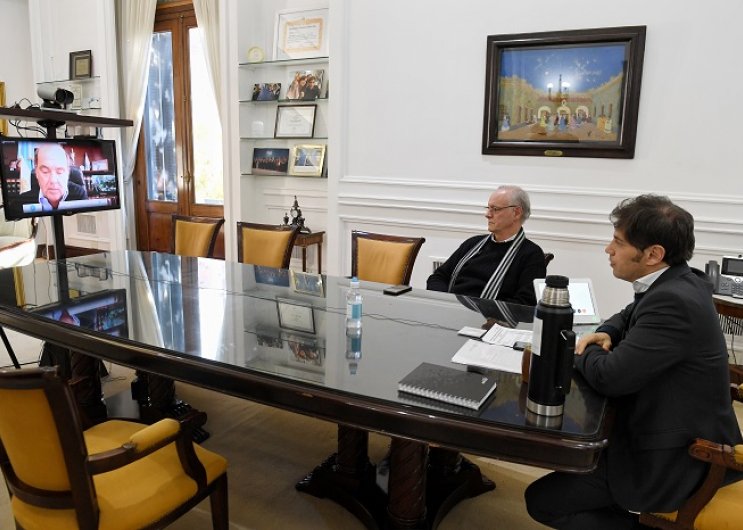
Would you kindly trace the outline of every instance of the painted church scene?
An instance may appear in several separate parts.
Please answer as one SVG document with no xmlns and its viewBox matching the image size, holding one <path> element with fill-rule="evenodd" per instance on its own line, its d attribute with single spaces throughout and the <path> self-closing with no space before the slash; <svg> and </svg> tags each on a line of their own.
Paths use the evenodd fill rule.
<svg viewBox="0 0 743 530">
<path fill-rule="evenodd" d="M 497 139 L 501 141 L 596 142 L 619 142 L 621 130 L 622 104 L 626 82 L 624 73 L 628 49 L 624 44 L 605 45 L 557 46 L 545 48 L 504 50 L 502 54 L 499 81 L 499 118 Z"/>
</svg>

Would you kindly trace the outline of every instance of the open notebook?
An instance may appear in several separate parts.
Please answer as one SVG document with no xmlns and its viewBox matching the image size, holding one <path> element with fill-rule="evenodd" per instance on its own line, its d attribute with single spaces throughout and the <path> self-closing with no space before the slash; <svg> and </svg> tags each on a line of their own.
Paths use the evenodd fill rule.
<svg viewBox="0 0 743 530">
<path fill-rule="evenodd" d="M 581 325 L 579 324 L 598 325 L 601 321 L 597 305 L 594 288 L 591 280 L 587 278 L 570 278 L 568 287 L 570 303 L 574 311 L 574 324 Z M 534 283 L 537 299 L 541 299 L 545 286 L 546 279 L 535 279 Z"/>
</svg>

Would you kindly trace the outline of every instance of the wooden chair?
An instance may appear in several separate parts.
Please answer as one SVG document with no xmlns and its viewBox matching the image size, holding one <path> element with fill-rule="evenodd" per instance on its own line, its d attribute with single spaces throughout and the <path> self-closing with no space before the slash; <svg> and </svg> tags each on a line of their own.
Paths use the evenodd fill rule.
<svg viewBox="0 0 743 530">
<path fill-rule="evenodd" d="M 213 527 L 217 529 L 229 529 L 226 459 L 191 443 L 191 423 L 200 419 L 192 417 L 182 423 L 169 418 L 149 426 L 127 421 L 111 420 L 83 430 L 83 417 L 79 414 L 69 385 L 61 379 L 55 368 L 0 371 L 0 465 L 8 487 L 17 528 L 47 528 L 56 530 L 157 529 L 166 527 L 204 499 L 210 497 Z"/>
<path fill-rule="evenodd" d="M 199 257 L 212 257 L 218 234 L 225 219 L 193 216 L 185 216 L 174 214 L 172 218 L 172 240 L 171 253 L 184 256 Z"/>
<path fill-rule="evenodd" d="M 549 264 L 554 258 L 555 257 L 553 253 L 544 253 L 545 266 L 546 268 Z"/>
<path fill-rule="evenodd" d="M 391 284 L 409 284 L 414 264 L 421 247 L 425 241 L 425 238 L 419 238 L 395 236 L 358 231 L 352 231 L 352 259 L 351 263 L 352 275 L 362 280 Z"/>
<path fill-rule="evenodd" d="M 287 269 L 290 263 L 292 252 L 300 226 L 290 225 L 274 225 L 243 222 L 238 222 L 238 261 L 255 265 Z"/>
<path fill-rule="evenodd" d="M 36 218 L 13 221 L 7 221 L 3 212 L 0 212 L 0 269 L 23 266 L 32 263 L 36 256 L 37 246 L 36 238 L 38 231 L 38 223 Z M 0 337 L 8 353 L 15 368 L 20 369 L 21 367 L 4 329 L 0 325 Z M 0 205 L 0 211 L 4 206 Z"/>
<path fill-rule="evenodd" d="M 743 481 L 739 481 L 721 488 L 720 485 L 727 468 L 743 472 L 743 445 L 731 446 L 718 444 L 707 440 L 696 439 L 689 449 L 689 455 L 711 465 L 703 484 L 685 503 L 676 513 L 640 513 L 640 522 L 650 527 L 665 530 L 730 530 L 743 528 Z M 735 401 L 743 402 L 743 385 L 731 384 L 731 398 Z"/>
</svg>

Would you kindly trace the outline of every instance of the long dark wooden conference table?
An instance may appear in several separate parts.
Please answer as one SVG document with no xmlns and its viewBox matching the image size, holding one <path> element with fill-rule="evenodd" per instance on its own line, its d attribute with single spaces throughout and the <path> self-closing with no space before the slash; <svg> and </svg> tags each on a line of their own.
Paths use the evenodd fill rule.
<svg viewBox="0 0 743 530">
<path fill-rule="evenodd" d="M 4 278 L 0 290 L 15 289 L 17 303 L 0 303 L 0 324 L 90 356 L 279 408 L 338 423 L 338 449 L 296 486 L 318 497 L 329 497 L 347 507 L 369 528 L 435 528 L 449 509 L 462 498 L 474 496 L 495 487 L 462 452 L 547 468 L 580 473 L 594 470 L 600 452 L 607 444 L 611 413 L 606 399 L 597 394 L 575 373 L 563 416 L 549 419 L 531 414 L 525 409 L 526 385 L 516 373 L 494 372 L 499 383 L 493 397 L 477 411 L 416 398 L 397 392 L 397 382 L 423 362 L 467 369 L 450 361 L 467 339 L 456 332 L 465 326 L 480 327 L 492 322 L 529 328 L 534 308 L 496 303 L 415 289 L 398 297 L 383 294 L 384 284 L 362 282 L 363 316 L 360 351 L 345 334 L 345 295 L 349 287 L 349 279 L 322 275 L 322 292 L 288 271 L 222 261 L 134 251 L 120 251 L 58 261 L 40 262 L 15 270 L 13 286 Z M 392 438 L 389 462 L 380 467 L 368 461 L 368 431 L 386 434 Z"/>
</svg>

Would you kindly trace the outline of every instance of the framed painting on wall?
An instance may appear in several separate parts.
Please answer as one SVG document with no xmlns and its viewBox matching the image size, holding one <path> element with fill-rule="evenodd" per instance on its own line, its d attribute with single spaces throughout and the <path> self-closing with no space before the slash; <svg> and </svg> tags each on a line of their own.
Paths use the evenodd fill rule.
<svg viewBox="0 0 743 530">
<path fill-rule="evenodd" d="M 482 153 L 486 155 L 559 156 L 573 157 L 634 158 L 646 26 L 634 26 L 539 33 L 488 36 L 487 42 L 486 81 Z"/>
</svg>

